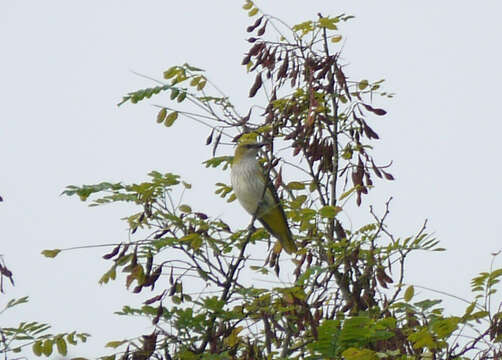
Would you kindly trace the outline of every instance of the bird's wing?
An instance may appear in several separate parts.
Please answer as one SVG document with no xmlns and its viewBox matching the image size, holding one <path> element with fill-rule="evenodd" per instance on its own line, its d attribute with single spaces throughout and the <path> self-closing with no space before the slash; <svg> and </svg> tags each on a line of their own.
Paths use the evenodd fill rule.
<svg viewBox="0 0 502 360">
<path fill-rule="evenodd" d="M 276 190 L 271 180 L 266 178 L 266 173 L 262 167 L 261 180 L 265 183 L 267 187 L 263 201 L 264 203 L 259 211 L 258 219 L 271 234 L 278 238 L 281 244 L 285 249 L 289 253 L 295 252 L 297 248 L 288 225 L 287 219 Z M 263 208 L 268 209 L 263 212 Z"/>
<path fill-rule="evenodd" d="M 260 163 L 261 171 L 259 172 L 260 178 L 263 183 L 268 188 L 266 189 L 263 201 L 265 202 L 266 206 L 271 208 L 274 207 L 280 207 L 285 219 L 286 218 L 282 208 L 280 199 L 270 177 L 267 177 L 267 173 L 263 166 Z"/>
</svg>

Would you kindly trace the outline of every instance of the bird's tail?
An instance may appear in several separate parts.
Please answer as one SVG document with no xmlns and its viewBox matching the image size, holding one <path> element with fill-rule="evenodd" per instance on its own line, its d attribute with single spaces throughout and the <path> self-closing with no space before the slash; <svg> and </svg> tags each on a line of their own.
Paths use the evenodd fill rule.
<svg viewBox="0 0 502 360">
<path fill-rule="evenodd" d="M 278 208 L 265 214 L 258 219 L 262 224 L 271 234 L 277 238 L 284 249 L 289 254 L 297 252 L 297 247 L 287 223 L 284 216 L 279 208 Z"/>
</svg>

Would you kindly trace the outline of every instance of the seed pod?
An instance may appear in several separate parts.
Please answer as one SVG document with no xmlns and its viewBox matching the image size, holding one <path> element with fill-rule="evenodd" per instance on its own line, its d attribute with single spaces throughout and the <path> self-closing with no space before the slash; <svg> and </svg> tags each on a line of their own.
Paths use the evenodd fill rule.
<svg viewBox="0 0 502 360">
<path fill-rule="evenodd" d="M 165 291 L 162 292 L 162 293 L 145 301 L 144 302 L 145 305 L 149 305 L 162 299 L 164 295 Z"/>
<path fill-rule="evenodd" d="M 206 145 L 207 145 L 211 144 L 214 132 L 214 128 L 213 128 L 210 134 L 206 140 Z"/>
<path fill-rule="evenodd" d="M 386 114 L 386 111 L 383 109 L 377 108 L 373 108 L 372 106 L 363 103 L 362 105 L 369 111 L 370 111 L 377 115 L 382 116 Z"/>
<path fill-rule="evenodd" d="M 373 160 L 371 160 L 372 164 L 372 168 L 375 174 L 380 178 L 382 178 L 382 174 L 381 173 L 377 166 L 375 164 Z"/>
<path fill-rule="evenodd" d="M 266 27 L 268 23 L 268 21 L 266 21 L 262 27 L 258 30 L 257 34 L 258 36 L 262 36 L 265 33 Z"/>
<path fill-rule="evenodd" d="M 153 262 L 153 256 L 149 250 L 147 257 L 146 267 L 146 271 L 145 272 L 148 277 L 150 273 L 152 268 Z"/>
<path fill-rule="evenodd" d="M 377 133 L 367 125 L 367 123 L 363 121 L 363 130 L 366 136 L 370 139 L 379 139 L 379 137 Z"/>
<path fill-rule="evenodd" d="M 156 316 L 155 317 L 152 321 L 152 324 L 155 325 L 159 322 L 161 315 L 162 317 L 163 312 L 163 308 L 162 304 L 160 304 L 157 310 Z"/>
<path fill-rule="evenodd" d="M 247 65 L 250 61 L 251 57 L 251 55 L 246 55 L 243 60 L 241 64 L 243 65 Z"/>
<path fill-rule="evenodd" d="M 289 54 L 287 51 L 286 56 L 277 74 L 277 80 L 282 79 L 280 78 L 285 78 L 286 76 L 289 64 Z"/>
<path fill-rule="evenodd" d="M 383 170 L 381 170 L 384 176 L 387 180 L 394 180 L 394 178 L 392 174 L 388 173 Z"/>
<path fill-rule="evenodd" d="M 254 97 L 262 85 L 262 77 L 261 73 L 259 73 L 256 78 L 254 83 L 250 90 L 249 97 Z"/>
<path fill-rule="evenodd" d="M 221 140 L 222 134 L 221 132 L 220 132 L 217 137 L 213 145 L 212 153 L 213 157 L 214 157 L 218 146 Z"/>
<path fill-rule="evenodd" d="M 265 46 L 266 45 L 262 42 L 258 43 L 257 43 L 249 50 L 248 55 L 252 56 L 256 56 Z"/>
<path fill-rule="evenodd" d="M 118 254 L 118 252 L 122 244 L 118 244 L 110 253 L 104 255 L 103 258 L 104 259 L 109 259 L 113 257 Z"/>
<path fill-rule="evenodd" d="M 248 32 L 252 32 L 253 31 L 259 26 L 260 26 L 261 23 L 263 19 L 263 16 L 261 16 L 261 17 L 257 19 L 253 25 L 247 27 L 246 31 Z"/>
</svg>

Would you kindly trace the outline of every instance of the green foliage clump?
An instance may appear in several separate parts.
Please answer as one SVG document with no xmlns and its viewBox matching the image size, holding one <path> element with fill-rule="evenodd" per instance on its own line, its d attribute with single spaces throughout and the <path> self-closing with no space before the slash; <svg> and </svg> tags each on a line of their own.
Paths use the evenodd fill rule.
<svg viewBox="0 0 502 360">
<path fill-rule="evenodd" d="M 15 354 L 19 354 L 23 349 L 31 346 L 32 351 L 34 355 L 49 357 L 57 352 L 60 356 L 66 356 L 68 352 L 68 345 L 77 345 L 78 341 L 85 342 L 90 335 L 86 333 L 80 333 L 76 331 L 54 334 L 49 332 L 51 326 L 46 323 L 42 323 L 35 321 L 21 322 L 14 326 L 7 326 L 3 323 L 0 327 L 0 352 L 6 360 L 8 355 Z M 3 282 L 4 278 L 9 279 L 12 285 L 14 285 L 13 277 L 12 273 L 3 262 L 0 257 L 0 292 L 4 293 Z M 25 296 L 17 299 L 10 299 L 0 311 L 0 316 L 15 307 L 29 302 L 29 298 Z"/>
</svg>

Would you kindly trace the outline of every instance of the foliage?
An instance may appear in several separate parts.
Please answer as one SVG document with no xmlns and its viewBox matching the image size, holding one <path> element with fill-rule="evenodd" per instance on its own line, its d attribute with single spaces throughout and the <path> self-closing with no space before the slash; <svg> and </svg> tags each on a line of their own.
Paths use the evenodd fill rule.
<svg viewBox="0 0 502 360">
<path fill-rule="evenodd" d="M 78 340 L 85 343 L 90 334 L 76 332 L 53 334 L 49 332 L 51 326 L 46 323 L 41 323 L 34 321 L 29 322 L 21 322 L 16 326 L 12 327 L 0 326 L 0 354 L 4 354 L 5 360 L 9 354 L 13 354 L 20 353 L 23 348 L 31 346 L 34 355 L 48 357 L 52 355 L 56 352 L 62 356 L 66 356 L 68 352 L 68 345 L 77 345 Z M 7 302 L 2 310 L 0 310 L 0 315 L 16 306 L 27 303 L 30 299 L 26 296 L 16 299 L 12 299 Z M 1 279 L 2 283 L 1 292 L 4 293 L 3 284 L 3 278 L 5 277 L 9 279 L 12 285 L 14 284 L 12 272 L 6 266 L 2 260 L 0 264 Z"/>
<path fill-rule="evenodd" d="M 137 209 L 126 218 L 131 238 L 120 242 L 103 257 L 112 264 L 99 283 L 108 283 L 124 272 L 126 288 L 145 297 L 144 306 L 137 308 L 126 306 L 117 314 L 124 316 L 144 316 L 152 320 L 152 331 L 135 339 L 110 341 L 107 347 L 122 350 L 102 359 L 280 359 L 344 359 L 494 358 L 499 356 L 502 328 L 500 308 L 494 311 L 492 303 L 502 271 L 497 269 L 481 274 L 473 280 L 474 299 L 460 316 L 446 314 L 439 299 L 416 299 L 415 287 L 405 284 L 405 263 L 411 253 L 419 251 L 442 251 L 437 240 L 426 232 L 426 223 L 413 234 L 403 237 L 395 236 L 385 224 L 391 208 L 389 199 L 380 215 L 369 206 L 370 223 L 353 226 L 342 220 L 353 200 L 358 207 L 375 185 L 374 180 L 391 181 L 395 177 L 372 154 L 373 144 L 380 139 L 374 125 L 387 111 L 372 104 L 380 97 L 390 98 L 392 94 L 382 90 L 383 80 L 356 80 L 346 75 L 346 66 L 341 62 L 340 27 L 353 17 L 345 14 L 308 21 L 289 27 L 279 20 L 263 13 L 252 1 L 246 1 L 243 7 L 254 21 L 248 28 L 250 48 L 241 63 L 254 78 L 248 96 L 264 104 L 262 115 L 253 117 L 254 106 L 243 116 L 209 80 L 202 69 L 186 64 L 169 68 L 164 74 L 165 84 L 129 93 L 120 104 L 137 102 L 165 94 L 167 104 L 160 106 L 156 121 L 170 128 L 179 118 L 188 118 L 212 127 L 205 145 L 212 145 L 212 157 L 205 162 L 206 167 L 228 170 L 232 156 L 215 156 L 223 136 L 231 136 L 235 142 L 243 133 L 258 136 L 269 145 L 262 155 L 263 164 L 274 178 L 274 185 L 282 195 L 284 208 L 299 248 L 298 253 L 283 260 L 271 245 L 270 235 L 262 228 L 232 229 L 224 220 L 210 215 L 211 209 L 196 209 L 182 202 L 183 193 L 192 187 L 175 174 L 152 171 L 148 180 L 138 184 L 108 183 L 66 187 L 65 195 L 78 197 L 94 206 L 112 203 L 133 203 Z M 229 201 L 236 200 L 230 185 L 218 182 L 215 194 Z M 268 247 L 270 251 L 266 259 L 255 259 L 253 249 Z M 283 182 L 283 171 L 296 172 L 296 181 Z M 273 146 L 279 143 L 291 151 L 279 157 Z M 275 285 L 260 287 L 251 279 L 258 276 Z M 58 256 L 61 248 L 44 252 L 47 257 Z"/>
</svg>

